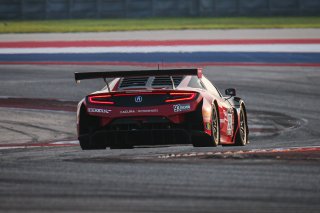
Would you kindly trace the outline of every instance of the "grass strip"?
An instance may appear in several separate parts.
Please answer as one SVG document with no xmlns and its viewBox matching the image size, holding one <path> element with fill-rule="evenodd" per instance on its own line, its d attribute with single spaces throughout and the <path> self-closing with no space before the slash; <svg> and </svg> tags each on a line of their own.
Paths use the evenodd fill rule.
<svg viewBox="0 0 320 213">
<path fill-rule="evenodd" d="M 79 19 L 57 20 L 33 21 L 0 21 L 0 33 L 52 33 L 59 32 L 63 33 L 72 32 L 99 32 L 122 31 L 160 30 L 175 30 L 198 29 L 260 29 L 283 28 L 320 28 L 320 17 L 232 17 L 228 18 L 212 17 L 208 17 L 204 18 L 159 18 L 137 19 Z"/>
</svg>

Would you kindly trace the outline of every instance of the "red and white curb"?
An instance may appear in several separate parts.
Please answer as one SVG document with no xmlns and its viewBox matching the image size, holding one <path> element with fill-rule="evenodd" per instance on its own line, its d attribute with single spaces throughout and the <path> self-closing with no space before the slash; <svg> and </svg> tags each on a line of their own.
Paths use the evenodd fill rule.
<svg viewBox="0 0 320 213">
<path fill-rule="evenodd" d="M 38 148 L 55 147 L 64 147 L 75 146 L 79 146 L 79 141 L 75 140 L 76 141 L 63 141 L 44 143 L 46 142 L 40 143 L 32 143 L 14 144 L 0 144 L 0 150 L 11 149 L 19 149 L 34 148 Z"/>
</svg>

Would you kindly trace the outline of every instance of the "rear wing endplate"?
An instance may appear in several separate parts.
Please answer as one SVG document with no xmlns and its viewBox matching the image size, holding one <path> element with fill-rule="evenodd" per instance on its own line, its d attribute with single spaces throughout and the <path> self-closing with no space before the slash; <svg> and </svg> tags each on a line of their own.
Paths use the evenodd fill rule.
<svg viewBox="0 0 320 213">
<path fill-rule="evenodd" d="M 75 79 L 78 84 L 80 80 L 91 79 L 96 79 L 100 78 L 104 79 L 108 78 L 127 77 L 133 77 L 154 76 L 167 76 L 171 77 L 174 76 L 191 75 L 195 75 L 199 77 L 197 78 L 202 78 L 202 69 L 168 69 L 164 70 L 144 70 L 126 71 L 106 72 L 80 72 L 82 73 L 76 72 L 75 75 Z"/>
</svg>

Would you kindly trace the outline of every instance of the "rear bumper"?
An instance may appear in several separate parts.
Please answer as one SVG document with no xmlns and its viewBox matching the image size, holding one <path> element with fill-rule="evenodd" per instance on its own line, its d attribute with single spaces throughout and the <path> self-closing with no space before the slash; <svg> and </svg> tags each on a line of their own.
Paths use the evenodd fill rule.
<svg viewBox="0 0 320 213">
<path fill-rule="evenodd" d="M 80 135 L 78 139 L 86 142 L 92 144 L 96 144 L 103 145 L 107 147 L 118 146 L 124 146 L 147 145 L 159 145 L 186 144 L 190 144 L 197 143 L 197 141 L 202 141 L 210 140 L 210 137 L 206 133 L 199 131 L 188 131 L 184 129 L 158 129 L 148 130 L 145 129 L 141 130 L 133 130 L 129 131 L 125 130 L 105 130 L 97 131 L 92 134 L 88 134 Z"/>
</svg>

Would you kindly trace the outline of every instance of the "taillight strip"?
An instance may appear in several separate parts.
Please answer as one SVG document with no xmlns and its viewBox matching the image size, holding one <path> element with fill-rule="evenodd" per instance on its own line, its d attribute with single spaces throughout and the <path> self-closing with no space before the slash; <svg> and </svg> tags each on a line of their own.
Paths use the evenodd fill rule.
<svg viewBox="0 0 320 213">
<path fill-rule="evenodd" d="M 107 100 L 113 97 L 122 97 L 131 96 L 150 95 L 167 95 L 171 96 L 166 98 L 169 98 L 163 101 L 166 103 L 179 102 L 185 101 L 189 101 L 192 100 L 196 97 L 197 93 L 195 92 L 173 92 L 167 93 L 163 92 L 160 92 L 156 93 L 122 93 L 110 95 L 94 95 L 88 96 L 88 99 L 89 103 L 96 104 L 100 104 L 111 105 L 115 104 L 115 102 L 111 100 Z"/>
<path fill-rule="evenodd" d="M 184 97 L 174 98 L 165 100 L 166 103 L 176 102 L 183 101 L 188 101 L 194 99 L 196 95 L 196 93 L 168 93 L 172 96 L 182 96 L 184 95 L 188 97 Z"/>
<path fill-rule="evenodd" d="M 89 96 L 88 99 L 90 103 L 97 104 L 103 104 L 112 105 L 115 103 L 112 101 L 105 101 L 95 100 L 93 99 L 100 98 L 109 98 L 112 96 L 110 95 L 97 95 L 93 96 Z"/>
</svg>

